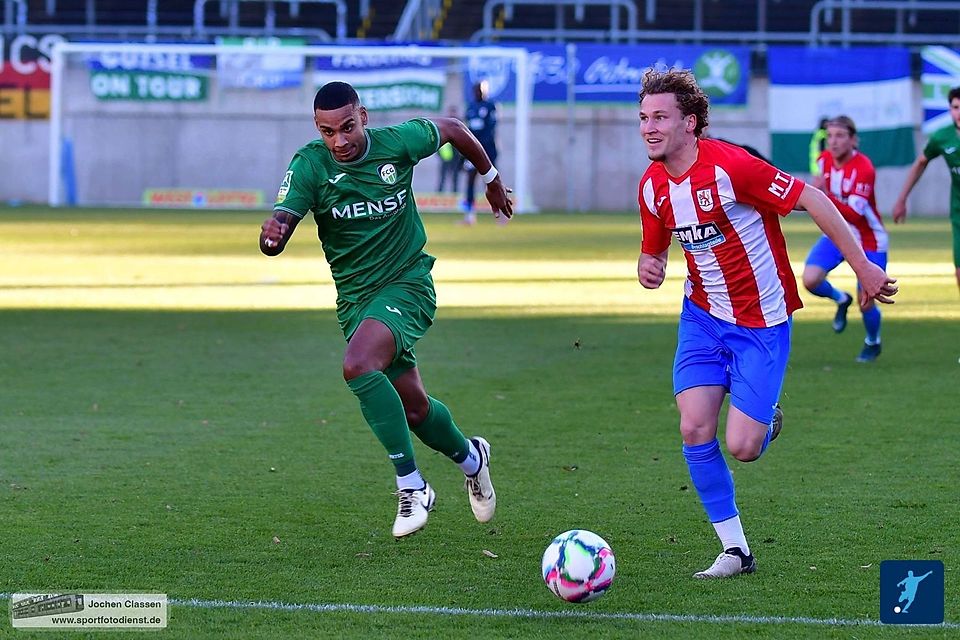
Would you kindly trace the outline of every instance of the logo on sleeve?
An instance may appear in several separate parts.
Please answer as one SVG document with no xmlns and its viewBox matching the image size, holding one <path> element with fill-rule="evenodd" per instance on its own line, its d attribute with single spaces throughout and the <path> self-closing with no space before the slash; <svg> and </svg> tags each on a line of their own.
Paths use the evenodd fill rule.
<svg viewBox="0 0 960 640">
<path fill-rule="evenodd" d="M 773 181 L 769 185 L 768 190 L 771 194 L 780 199 L 784 200 L 794 184 L 795 179 L 790 175 L 778 171 Z"/>
<path fill-rule="evenodd" d="M 724 243 L 726 239 L 716 223 L 710 222 L 670 229 L 671 231 L 685 251 L 692 253 L 701 253 L 707 251 L 715 246 Z"/>
<path fill-rule="evenodd" d="M 290 189 L 293 174 L 293 170 L 288 170 L 285 174 L 277 194 L 276 203 L 277 204 L 283 203 Z"/>
<path fill-rule="evenodd" d="M 388 164 L 381 165 L 378 170 L 381 178 L 386 184 L 394 184 L 397 179 L 397 172 L 395 167 L 393 164 L 387 163 Z"/>
</svg>

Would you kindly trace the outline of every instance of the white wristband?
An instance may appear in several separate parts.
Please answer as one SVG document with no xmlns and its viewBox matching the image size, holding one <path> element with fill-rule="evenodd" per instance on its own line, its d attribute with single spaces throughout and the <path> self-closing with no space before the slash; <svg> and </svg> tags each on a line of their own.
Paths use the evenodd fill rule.
<svg viewBox="0 0 960 640">
<path fill-rule="evenodd" d="M 495 166 L 491 165 L 491 167 L 489 171 L 483 174 L 479 174 L 481 178 L 485 184 L 490 184 L 498 176 L 498 172 Z"/>
</svg>

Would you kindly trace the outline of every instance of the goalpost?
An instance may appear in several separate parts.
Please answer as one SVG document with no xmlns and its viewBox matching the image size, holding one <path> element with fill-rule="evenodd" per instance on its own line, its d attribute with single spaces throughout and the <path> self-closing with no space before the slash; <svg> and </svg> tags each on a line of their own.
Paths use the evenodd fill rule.
<svg viewBox="0 0 960 640">
<path fill-rule="evenodd" d="M 58 42 L 51 51 L 49 170 L 49 205 L 130 206 L 269 207 L 290 158 L 299 147 L 318 136 L 312 121 L 312 96 L 321 83 L 337 78 L 355 84 L 371 116 L 370 127 L 394 124 L 411 117 L 445 117 L 452 105 L 463 118 L 464 86 L 481 73 L 500 89 L 511 85 L 513 94 L 498 104 L 497 144 L 500 153 L 496 164 L 513 191 L 518 213 L 536 210 L 531 196 L 529 151 L 532 95 L 532 81 L 527 50 L 513 47 L 436 47 L 415 45 L 379 46 L 224 44 L 137 44 Z M 434 191 L 440 160 L 423 159 L 415 172 L 414 193 Z M 361 88 L 354 79 L 358 74 L 382 86 Z M 477 180 L 478 195 L 483 193 L 482 182 Z"/>
</svg>

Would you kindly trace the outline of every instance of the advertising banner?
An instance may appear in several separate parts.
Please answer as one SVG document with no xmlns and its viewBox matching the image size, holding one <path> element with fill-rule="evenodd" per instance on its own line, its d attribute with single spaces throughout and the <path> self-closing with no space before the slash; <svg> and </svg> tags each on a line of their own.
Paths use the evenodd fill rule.
<svg viewBox="0 0 960 640">
<path fill-rule="evenodd" d="M 575 44 L 574 49 L 574 93 L 577 103 L 636 104 L 643 73 L 650 68 L 680 68 L 692 70 L 702 88 L 710 97 L 712 106 L 745 106 L 748 96 L 750 51 L 746 46 L 654 45 Z M 534 43 L 519 44 L 530 52 L 535 102 L 565 102 L 567 98 L 568 70 L 566 45 Z M 487 82 L 491 100 L 510 102 L 515 100 L 515 84 L 513 64 L 505 60 L 479 57 L 468 60 L 466 81 L 468 94 L 470 86 L 482 80 Z"/>
<path fill-rule="evenodd" d="M 270 54 L 254 53 L 220 54 L 217 59 L 217 76 L 220 86 L 226 88 L 251 88 L 267 90 L 301 86 L 304 73 L 305 61 L 304 56 L 281 53 L 284 46 L 302 46 L 308 43 L 302 38 L 257 38 L 223 37 L 217 39 L 217 44 L 248 46 L 276 46 L 279 52 Z"/>
<path fill-rule="evenodd" d="M 21 34 L 14 36 L 0 35 L 0 97 L 0 119 L 48 119 L 50 111 L 50 71 L 49 56 L 55 42 L 65 40 L 62 36 L 54 34 L 40 35 Z"/>
<path fill-rule="evenodd" d="M 809 147 L 811 136 L 821 119 L 843 115 L 851 117 L 857 126 L 861 149 L 877 167 L 908 165 L 914 160 L 912 95 L 909 50 L 904 48 L 846 48 L 770 47 L 768 51 L 769 78 L 769 118 L 772 141 L 773 164 L 787 171 L 806 172 L 809 167 Z"/>
<path fill-rule="evenodd" d="M 438 58 L 404 54 L 381 56 L 362 56 L 347 53 L 340 55 L 318 57 L 315 61 L 313 81 L 317 88 L 331 81 L 341 81 L 350 83 L 355 87 L 364 106 L 371 111 L 380 111 L 409 108 L 438 112 L 443 106 L 448 61 Z"/>
<path fill-rule="evenodd" d="M 921 75 L 923 119 L 922 130 L 925 134 L 929 134 L 941 128 L 954 125 L 949 110 L 947 97 L 951 89 L 960 86 L 960 51 L 941 46 L 928 46 L 921 49 L 922 69 Z"/>
</svg>

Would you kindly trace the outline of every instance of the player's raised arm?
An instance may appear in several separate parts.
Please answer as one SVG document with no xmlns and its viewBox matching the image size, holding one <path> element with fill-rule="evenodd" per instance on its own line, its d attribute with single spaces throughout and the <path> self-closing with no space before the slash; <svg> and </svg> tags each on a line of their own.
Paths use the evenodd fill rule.
<svg viewBox="0 0 960 640">
<path fill-rule="evenodd" d="M 907 198 L 915 185 L 924 172 L 928 164 L 929 160 L 924 153 L 921 153 L 911 166 L 905 179 L 904 184 L 898 197 L 894 205 L 892 213 L 893 220 L 897 224 L 904 222 L 907 214 L 906 208 Z"/>
<path fill-rule="evenodd" d="M 259 242 L 260 249 L 263 254 L 270 256 L 275 256 L 282 252 L 300 219 L 292 214 L 279 210 L 275 210 L 272 215 L 263 222 Z"/>
<path fill-rule="evenodd" d="M 882 268 L 870 262 L 837 208 L 823 192 L 810 185 L 805 185 L 797 202 L 797 208 L 806 210 L 817 225 L 835 244 L 856 274 L 861 287 L 861 306 L 865 305 L 871 298 L 883 303 L 893 303 L 892 296 L 897 293 L 896 280 L 889 277 Z"/>
<path fill-rule="evenodd" d="M 455 118 L 438 118 L 434 120 L 440 134 L 440 145 L 450 142 L 464 158 L 474 166 L 486 185 L 486 197 L 496 218 L 502 213 L 509 219 L 513 214 L 513 205 L 509 197 L 510 190 L 503 183 L 497 170 L 493 165 L 483 147 L 470 130 L 459 120 Z"/>
</svg>

